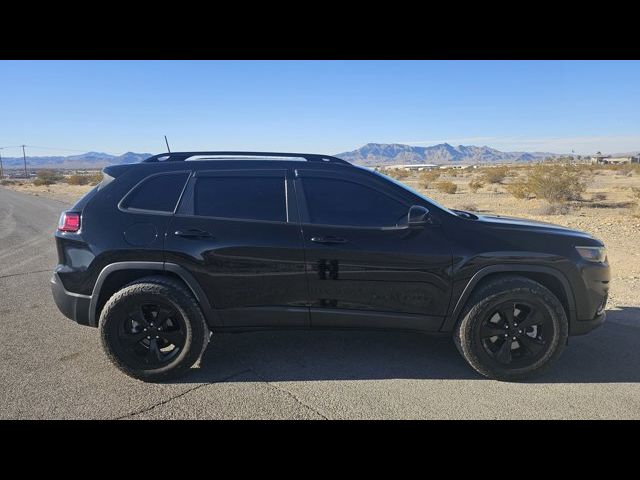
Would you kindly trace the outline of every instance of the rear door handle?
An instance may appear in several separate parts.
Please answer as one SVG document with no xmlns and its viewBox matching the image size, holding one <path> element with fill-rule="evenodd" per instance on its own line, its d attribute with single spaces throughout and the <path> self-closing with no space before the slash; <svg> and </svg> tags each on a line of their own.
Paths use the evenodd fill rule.
<svg viewBox="0 0 640 480">
<path fill-rule="evenodd" d="M 343 238 L 339 237 L 327 236 L 329 237 L 313 237 L 312 236 L 311 241 L 316 243 L 331 244 L 338 244 L 347 243 L 347 240 Z"/>
<path fill-rule="evenodd" d="M 191 238 L 209 238 L 213 235 L 209 232 L 197 229 L 190 229 L 188 230 L 181 230 L 175 231 L 174 235 L 182 237 Z"/>
</svg>

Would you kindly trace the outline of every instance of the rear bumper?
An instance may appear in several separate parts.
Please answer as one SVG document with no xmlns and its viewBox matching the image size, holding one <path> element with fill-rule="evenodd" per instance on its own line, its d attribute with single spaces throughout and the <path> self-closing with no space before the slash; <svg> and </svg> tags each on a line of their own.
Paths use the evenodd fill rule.
<svg viewBox="0 0 640 480">
<path fill-rule="evenodd" d="M 68 318 L 82 325 L 89 325 L 89 313 L 91 296 L 84 295 L 68 292 L 64 287 L 57 273 L 54 273 L 50 281 L 54 300 L 60 312 Z"/>
</svg>

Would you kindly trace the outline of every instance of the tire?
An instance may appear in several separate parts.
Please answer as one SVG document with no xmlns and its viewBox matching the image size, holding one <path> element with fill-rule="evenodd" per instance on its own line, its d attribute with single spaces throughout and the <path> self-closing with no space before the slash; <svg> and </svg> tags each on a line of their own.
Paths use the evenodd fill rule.
<svg viewBox="0 0 640 480">
<path fill-rule="evenodd" d="M 199 360 L 209 341 L 210 334 L 206 321 L 197 301 L 189 290 L 180 282 L 164 276 L 150 276 L 130 283 L 114 294 L 106 303 L 101 313 L 98 325 L 103 349 L 111 362 L 120 370 L 131 377 L 148 382 L 164 381 L 178 376 L 184 373 Z"/>
<path fill-rule="evenodd" d="M 551 366 L 561 355 L 568 337 L 568 322 L 564 308 L 556 296 L 544 286 L 527 278 L 516 276 L 505 276 L 489 281 L 478 289 L 468 301 L 454 332 L 454 341 L 458 349 L 470 366 L 485 377 L 501 380 L 523 380 L 540 374 Z"/>
</svg>

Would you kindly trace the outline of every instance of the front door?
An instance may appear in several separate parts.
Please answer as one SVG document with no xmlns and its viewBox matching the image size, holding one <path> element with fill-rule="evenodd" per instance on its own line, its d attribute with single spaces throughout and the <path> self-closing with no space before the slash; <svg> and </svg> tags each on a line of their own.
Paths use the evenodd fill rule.
<svg viewBox="0 0 640 480">
<path fill-rule="evenodd" d="M 370 175 L 300 170 L 296 172 L 296 187 L 300 204 L 310 297 L 311 325 L 316 326 L 401 328 L 434 331 L 439 329 L 449 303 L 451 255 L 450 247 L 443 235 L 439 225 L 430 225 L 420 228 L 408 228 L 406 221 L 410 205 L 390 187 L 386 189 L 383 180 L 369 180 Z"/>
</svg>

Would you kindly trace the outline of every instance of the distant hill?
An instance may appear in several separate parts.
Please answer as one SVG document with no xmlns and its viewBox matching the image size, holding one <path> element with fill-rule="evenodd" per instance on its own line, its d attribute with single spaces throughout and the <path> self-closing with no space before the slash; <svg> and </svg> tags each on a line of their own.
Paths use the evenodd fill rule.
<svg viewBox="0 0 640 480">
<path fill-rule="evenodd" d="M 424 147 L 399 144 L 368 143 L 362 147 L 353 151 L 340 153 L 335 155 L 353 163 L 366 166 L 420 163 L 451 164 L 492 163 L 517 162 L 528 162 L 562 155 L 548 152 L 503 152 L 487 146 L 453 146 L 447 143 Z M 127 152 L 118 156 L 100 152 L 88 152 L 80 155 L 62 156 L 27 156 L 27 163 L 30 168 L 102 168 L 108 165 L 138 163 L 154 154 L 148 153 Z M 2 156 L 3 166 L 8 169 L 23 168 L 23 157 L 6 157 Z"/>
<path fill-rule="evenodd" d="M 62 156 L 27 156 L 27 164 L 29 168 L 102 168 L 109 165 L 136 163 L 154 155 L 150 153 L 141 153 L 127 152 L 119 156 L 98 152 L 88 152 L 80 155 Z M 4 157 L 3 155 L 2 160 L 4 168 L 10 169 L 23 167 L 23 157 Z"/>
<path fill-rule="evenodd" d="M 356 164 L 365 165 L 385 165 L 419 163 L 450 164 L 459 163 L 526 162 L 551 157 L 559 156 L 559 154 L 544 152 L 504 152 L 485 146 L 466 146 L 462 145 L 454 146 L 447 143 L 424 147 L 399 144 L 389 144 L 369 143 L 356 150 L 337 154 L 336 156 Z"/>
</svg>

